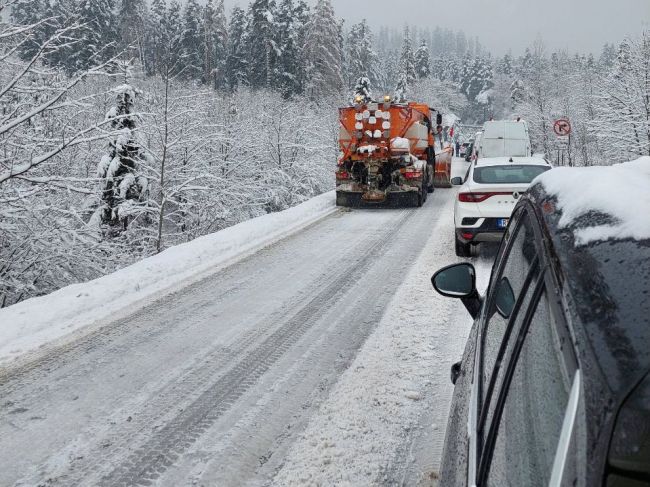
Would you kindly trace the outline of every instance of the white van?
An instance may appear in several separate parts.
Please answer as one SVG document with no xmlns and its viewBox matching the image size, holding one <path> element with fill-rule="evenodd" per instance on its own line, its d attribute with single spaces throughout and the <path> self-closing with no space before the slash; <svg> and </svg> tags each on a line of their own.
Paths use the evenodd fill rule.
<svg viewBox="0 0 650 487">
<path fill-rule="evenodd" d="M 531 145 L 527 123 L 523 121 L 489 121 L 485 122 L 478 152 L 479 158 L 506 157 L 525 157 L 531 155 Z"/>
</svg>

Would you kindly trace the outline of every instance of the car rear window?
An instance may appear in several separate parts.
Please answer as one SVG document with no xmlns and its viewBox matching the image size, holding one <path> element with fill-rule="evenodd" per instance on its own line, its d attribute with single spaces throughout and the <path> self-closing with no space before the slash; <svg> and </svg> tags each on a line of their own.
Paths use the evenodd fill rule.
<svg viewBox="0 0 650 487">
<path fill-rule="evenodd" d="M 485 166 L 483 167 L 475 167 L 473 176 L 476 183 L 485 184 L 526 184 L 531 183 L 534 178 L 551 168 L 548 166 L 522 165 L 514 165 Z"/>
</svg>

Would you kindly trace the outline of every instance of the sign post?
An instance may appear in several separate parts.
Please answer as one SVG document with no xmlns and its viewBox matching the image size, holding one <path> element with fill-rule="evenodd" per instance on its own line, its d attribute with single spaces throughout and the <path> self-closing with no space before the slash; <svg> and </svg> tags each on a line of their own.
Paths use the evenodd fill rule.
<svg viewBox="0 0 650 487">
<path fill-rule="evenodd" d="M 571 123 L 568 118 L 561 118 L 554 121 L 553 130 L 557 137 L 558 147 L 558 154 L 556 162 L 557 165 L 564 165 L 565 159 L 565 153 L 566 155 L 570 166 L 571 164 L 571 158 L 569 150 L 570 148 L 570 135 L 572 131 Z"/>
</svg>

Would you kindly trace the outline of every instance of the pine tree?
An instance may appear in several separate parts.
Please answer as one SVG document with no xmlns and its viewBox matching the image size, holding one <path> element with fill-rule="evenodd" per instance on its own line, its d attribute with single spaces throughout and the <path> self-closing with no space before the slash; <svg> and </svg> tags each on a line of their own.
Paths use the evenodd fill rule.
<svg viewBox="0 0 650 487">
<path fill-rule="evenodd" d="M 418 79 L 425 79 L 431 76 L 431 68 L 430 55 L 428 46 L 424 40 L 418 49 L 415 54 L 415 67 Z"/>
<path fill-rule="evenodd" d="M 396 85 L 399 77 L 400 68 L 399 57 L 399 53 L 395 50 L 389 50 L 383 57 L 381 64 L 381 69 L 378 70 L 379 76 L 379 80 L 376 87 L 380 89 L 385 93 L 391 93 Z"/>
<path fill-rule="evenodd" d="M 147 44 L 145 58 L 146 58 L 147 74 L 152 75 L 155 73 L 160 73 L 166 35 L 166 28 L 167 8 L 165 0 L 152 0 L 151 7 L 150 16 L 148 24 L 149 30 L 147 37 Z"/>
<path fill-rule="evenodd" d="M 299 60 L 296 64 L 296 80 L 297 94 L 304 94 L 307 82 L 307 63 L 305 57 L 305 49 L 311 17 L 311 10 L 304 0 L 298 0 L 294 12 L 294 22 L 295 40 L 297 51 L 299 56 Z M 289 56 L 284 56 L 285 62 L 289 60 Z"/>
<path fill-rule="evenodd" d="M 278 56 L 277 47 L 275 41 L 275 20 L 273 14 L 276 5 L 274 0 L 256 0 L 250 5 L 248 13 L 249 21 L 247 27 L 247 53 L 250 60 L 249 69 L 249 81 L 252 88 L 271 88 L 274 83 L 273 77 Z"/>
<path fill-rule="evenodd" d="M 379 62 L 378 57 L 374 49 L 374 42 L 372 33 L 365 19 L 359 23 L 352 26 L 347 38 L 346 61 L 346 73 L 352 83 L 362 77 L 367 77 L 371 82 L 375 83 L 378 78 L 377 71 Z"/>
<path fill-rule="evenodd" d="M 601 65 L 607 68 L 611 68 L 615 63 L 617 56 L 617 52 L 615 44 L 605 44 L 602 51 L 599 62 L 601 63 Z"/>
<path fill-rule="evenodd" d="M 27 26 L 35 24 L 45 18 L 46 10 L 49 6 L 44 0 L 21 0 L 12 6 L 11 11 L 11 19 L 14 24 L 22 26 Z M 28 60 L 34 57 L 39 51 L 41 46 L 46 39 L 46 27 L 41 25 L 32 29 L 29 36 L 24 44 L 20 45 L 18 51 L 19 55 L 22 60 Z"/>
<path fill-rule="evenodd" d="M 116 29 L 118 25 L 114 11 L 115 7 L 114 0 L 81 0 L 78 17 L 82 26 L 76 34 L 78 42 L 68 48 L 66 64 L 67 69 L 72 72 L 85 70 L 112 58 L 116 54 L 119 34 Z"/>
<path fill-rule="evenodd" d="M 362 76 L 357 81 L 353 93 L 353 100 L 356 100 L 357 97 L 361 97 L 363 103 L 367 103 L 373 100 L 372 99 L 371 82 L 369 78 Z"/>
<path fill-rule="evenodd" d="M 101 214 L 101 221 L 114 227 L 121 223 L 126 230 L 130 216 L 137 214 L 137 203 L 142 201 L 147 197 L 148 183 L 147 178 L 139 174 L 140 164 L 146 157 L 144 151 L 138 142 L 136 134 L 136 119 L 134 112 L 135 90 L 130 86 L 126 84 L 116 89 L 116 106 L 111 109 L 106 117 L 110 122 L 112 129 L 118 132 L 117 136 L 109 142 L 108 152 L 101 160 L 98 166 L 97 175 L 102 181 L 102 205 L 99 210 Z"/>
<path fill-rule="evenodd" d="M 204 43 L 203 51 L 204 57 L 203 76 L 204 82 L 211 82 L 215 89 L 223 89 L 225 86 L 227 54 L 227 22 L 223 0 L 216 0 L 216 6 L 212 0 L 208 0 L 203 13 L 204 19 L 203 23 Z"/>
<path fill-rule="evenodd" d="M 497 73 L 502 74 L 508 77 L 512 75 L 514 70 L 513 65 L 513 56 L 509 53 L 504 55 L 504 56 L 497 66 Z"/>
<path fill-rule="evenodd" d="M 121 0 L 121 2 L 117 17 L 119 24 L 120 46 L 120 50 L 126 51 L 128 55 L 139 58 L 144 65 L 145 38 L 147 22 L 149 18 L 148 13 L 148 7 L 145 0 Z"/>
<path fill-rule="evenodd" d="M 313 12 L 312 19 L 309 26 L 305 49 L 307 65 L 308 93 L 311 98 L 316 99 L 330 95 L 337 95 L 341 93 L 344 85 L 342 74 L 343 58 L 341 45 L 342 39 L 341 25 L 337 20 L 330 0 L 318 0 Z"/>
<path fill-rule="evenodd" d="M 189 79 L 201 79 L 203 72 L 204 55 L 203 50 L 204 45 L 202 40 L 204 39 L 201 8 L 196 0 L 188 0 L 183 13 L 183 32 L 181 44 L 182 48 L 182 54 L 183 76 Z"/>
<path fill-rule="evenodd" d="M 294 4 L 292 0 L 283 0 L 278 7 L 276 15 L 276 36 L 275 43 L 279 53 L 274 80 L 274 85 L 278 88 L 285 98 L 301 93 L 303 89 L 304 78 L 301 74 L 301 69 L 304 64 L 300 47 L 299 30 L 296 24 L 297 17 L 300 12 Z"/>
<path fill-rule="evenodd" d="M 400 62 L 402 71 L 406 76 L 407 83 L 410 84 L 414 83 L 417 78 L 415 63 L 415 55 L 413 50 L 411 41 L 410 30 L 408 26 L 405 26 L 404 32 Z"/>
<path fill-rule="evenodd" d="M 463 31 L 457 31 L 455 38 L 456 42 L 455 49 L 456 55 L 459 57 L 464 57 L 467 52 L 468 48 L 468 44 L 467 39 Z"/>
<path fill-rule="evenodd" d="M 226 64 L 226 83 L 230 90 L 236 90 L 239 85 L 248 85 L 248 66 L 246 30 L 246 14 L 241 8 L 235 7 L 232 12 L 228 33 L 229 42 L 228 45 L 228 54 Z"/>
<path fill-rule="evenodd" d="M 408 81 L 407 76 L 405 72 L 401 72 L 394 92 L 393 99 L 398 103 L 407 103 Z"/>
</svg>

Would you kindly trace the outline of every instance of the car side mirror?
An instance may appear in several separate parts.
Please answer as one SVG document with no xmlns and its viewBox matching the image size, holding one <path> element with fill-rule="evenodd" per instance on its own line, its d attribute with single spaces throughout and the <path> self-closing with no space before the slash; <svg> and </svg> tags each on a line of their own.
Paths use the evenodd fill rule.
<svg viewBox="0 0 650 487">
<path fill-rule="evenodd" d="M 461 362 L 455 362 L 451 367 L 451 376 L 450 376 L 452 384 L 455 385 L 458 379 L 461 374 Z"/>
<path fill-rule="evenodd" d="M 472 317 L 477 318 L 481 307 L 482 301 L 476 288 L 476 274 L 474 266 L 469 263 L 461 263 L 445 267 L 439 270 L 433 275 L 431 279 L 434 289 L 440 294 L 446 297 L 457 298 L 461 300 Z"/>
<path fill-rule="evenodd" d="M 508 320 L 512 314 L 516 302 L 516 298 L 513 289 L 507 277 L 503 277 L 499 283 L 495 299 L 495 307 L 500 316 Z"/>
<path fill-rule="evenodd" d="M 452 177 L 450 183 L 451 181 L 452 186 L 459 186 L 463 184 L 463 178 L 459 177 Z"/>
</svg>

